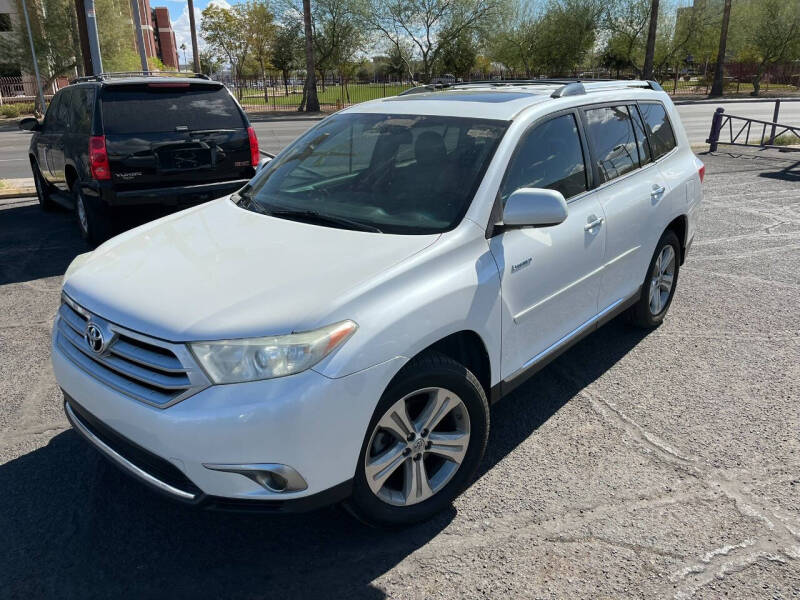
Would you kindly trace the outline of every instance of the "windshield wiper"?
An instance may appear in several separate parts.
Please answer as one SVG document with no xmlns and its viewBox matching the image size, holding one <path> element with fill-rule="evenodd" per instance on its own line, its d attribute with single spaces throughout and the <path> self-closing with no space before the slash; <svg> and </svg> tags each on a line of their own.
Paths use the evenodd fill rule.
<svg viewBox="0 0 800 600">
<path fill-rule="evenodd" d="M 280 209 L 272 209 L 270 210 L 264 210 L 265 214 L 276 217 L 302 221 L 332 224 L 355 230 L 383 233 L 378 227 L 365 223 L 338 216 L 320 213 L 316 211 L 310 210 Z"/>
<path fill-rule="evenodd" d="M 271 214 L 268 210 L 261 205 L 254 201 L 252 196 L 247 188 L 244 188 L 234 193 L 231 198 L 236 205 L 242 208 L 261 214 Z"/>
</svg>

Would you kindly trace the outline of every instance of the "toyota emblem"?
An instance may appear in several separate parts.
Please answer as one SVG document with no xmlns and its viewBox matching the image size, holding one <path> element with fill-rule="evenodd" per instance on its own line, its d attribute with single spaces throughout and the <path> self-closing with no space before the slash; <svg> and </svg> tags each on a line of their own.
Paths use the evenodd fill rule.
<svg viewBox="0 0 800 600">
<path fill-rule="evenodd" d="M 100 328 L 95 324 L 91 322 L 87 324 L 84 337 L 89 347 L 94 353 L 99 354 L 104 350 L 105 342 L 103 334 Z"/>
</svg>

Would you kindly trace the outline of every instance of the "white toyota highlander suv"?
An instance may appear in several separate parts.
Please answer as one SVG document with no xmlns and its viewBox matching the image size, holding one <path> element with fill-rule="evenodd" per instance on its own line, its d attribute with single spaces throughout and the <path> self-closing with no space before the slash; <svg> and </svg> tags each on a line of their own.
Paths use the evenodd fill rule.
<svg viewBox="0 0 800 600">
<path fill-rule="evenodd" d="M 473 477 L 488 439 L 491 405 L 572 344 L 624 311 L 634 324 L 654 328 L 662 322 L 673 298 L 680 269 L 695 234 L 704 168 L 692 152 L 673 104 L 655 82 L 564 82 L 544 81 L 458 85 L 444 91 L 415 93 L 357 105 L 321 121 L 267 164 L 237 193 L 136 228 L 75 259 L 67 271 L 52 340 L 52 361 L 72 426 L 121 468 L 170 497 L 208 507 L 302 510 L 341 500 L 362 521 L 387 525 L 417 522 L 446 507 Z"/>
</svg>

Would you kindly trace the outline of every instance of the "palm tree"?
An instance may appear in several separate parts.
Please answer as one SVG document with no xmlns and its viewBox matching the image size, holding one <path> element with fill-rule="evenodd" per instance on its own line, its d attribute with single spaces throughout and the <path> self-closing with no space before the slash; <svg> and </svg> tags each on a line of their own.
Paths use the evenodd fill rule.
<svg viewBox="0 0 800 600">
<path fill-rule="evenodd" d="M 725 0 L 724 6 L 719 47 L 711 92 L 709 96 L 720 96 L 723 94 L 724 82 L 724 63 L 726 51 L 728 29 L 731 9 L 731 0 Z"/>
<path fill-rule="evenodd" d="M 187 64 L 186 55 L 186 50 L 187 48 L 185 43 L 180 44 L 180 48 L 183 52 L 184 62 L 184 64 L 188 66 Z M 178 70 L 180 71 L 180 63 L 178 66 Z"/>
<path fill-rule="evenodd" d="M 315 66 L 313 46 L 313 39 L 310 0 L 303 0 L 304 25 L 306 64 L 306 77 L 304 93 L 305 107 L 305 112 L 318 112 L 320 108 L 316 87 Z M 303 111 L 303 101 L 298 110 Z"/>
</svg>

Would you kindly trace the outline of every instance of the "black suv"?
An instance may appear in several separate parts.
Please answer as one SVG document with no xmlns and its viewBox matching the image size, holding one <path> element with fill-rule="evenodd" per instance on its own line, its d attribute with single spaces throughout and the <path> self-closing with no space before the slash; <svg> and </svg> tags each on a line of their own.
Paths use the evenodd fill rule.
<svg viewBox="0 0 800 600">
<path fill-rule="evenodd" d="M 54 95 L 42 122 L 32 118 L 22 119 L 19 127 L 35 132 L 30 144 L 29 156 L 40 205 L 47 211 L 59 203 L 75 211 L 82 234 L 91 244 L 98 244 L 114 234 L 115 218 L 129 206 L 140 212 L 144 206 L 173 209 L 214 199 L 241 188 L 254 174 L 259 162 L 257 138 L 244 112 L 224 86 L 205 77 L 141 76 L 114 77 L 102 75 L 78 79 Z"/>
</svg>

